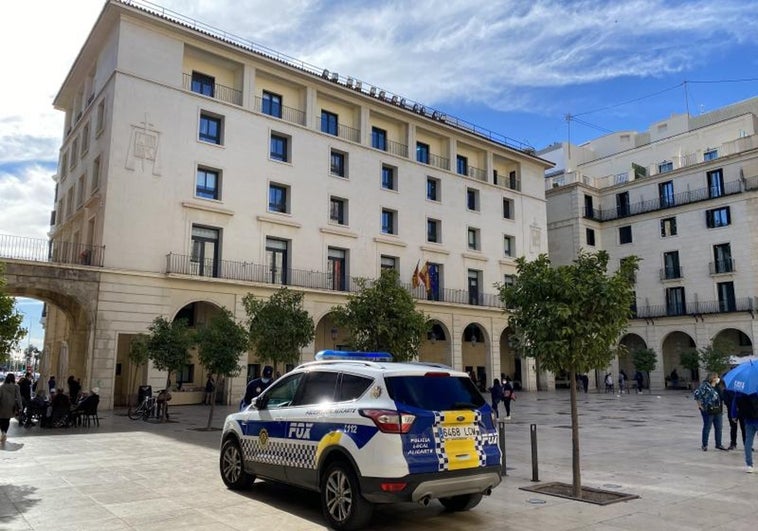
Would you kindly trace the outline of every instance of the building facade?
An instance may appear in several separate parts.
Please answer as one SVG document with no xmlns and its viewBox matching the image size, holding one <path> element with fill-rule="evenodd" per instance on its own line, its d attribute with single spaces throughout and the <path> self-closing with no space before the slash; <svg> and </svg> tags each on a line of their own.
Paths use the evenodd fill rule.
<svg viewBox="0 0 758 531">
<path fill-rule="evenodd" d="M 166 377 L 149 367 L 132 376 L 127 354 L 134 334 L 144 332 L 156 316 L 187 318 L 192 325 L 202 324 L 216 308 L 228 307 L 240 321 L 245 317 L 241 299 L 249 293 L 265 298 L 283 285 L 305 293 L 305 306 L 316 323 L 316 340 L 301 353 L 305 361 L 317 350 L 343 346 L 344 334 L 331 322 L 331 307 L 345 302 L 358 277 L 376 278 L 383 268 L 396 268 L 433 327 L 419 357 L 473 370 L 486 380 L 506 372 L 528 389 L 550 386 L 549 375 L 541 375 L 533 362 L 521 364 L 509 347 L 507 321 L 494 286 L 514 275 L 516 256 L 532 258 L 547 251 L 547 225 L 543 174 L 551 165 L 528 148 L 353 78 L 319 69 L 140 2 L 108 1 L 55 99 L 55 106 L 66 114 L 51 232 L 52 252 L 76 252 L 80 264 L 99 268 L 101 281 L 89 336 L 73 345 L 59 321 L 67 318 L 64 310 L 49 308 L 43 368 L 62 377 L 70 372 L 101 388 L 106 405 L 122 405 L 138 383 L 161 388 Z M 260 368 L 253 351 L 242 362 L 249 370 L 224 386 L 227 399 L 234 399 Z M 179 378 L 188 394 L 206 381 L 196 358 Z M 412 287 L 411 278 L 415 267 L 428 268 L 429 286 Z"/>
<path fill-rule="evenodd" d="M 548 202 L 549 253 L 554 264 L 569 263 L 580 250 L 606 250 L 615 264 L 632 255 L 642 258 L 635 281 L 636 302 L 626 335 L 619 340 L 630 350 L 652 348 L 658 355 L 657 369 L 649 376 L 652 389 L 668 387 L 670 374 L 676 369 L 681 381 L 688 383 L 699 376 L 681 367 L 680 353 L 695 348 L 704 348 L 721 339 L 738 356 L 751 354 L 758 332 L 754 316 L 757 294 L 758 242 L 751 229 L 756 218 L 758 202 L 758 97 L 698 116 L 676 115 L 651 125 L 646 132 L 625 131 L 608 135 L 581 145 L 554 144 L 539 153 L 557 166 L 546 174 L 546 195 Z M 614 362 L 613 372 L 623 369 L 630 377 L 634 368 L 629 355 Z"/>
</svg>

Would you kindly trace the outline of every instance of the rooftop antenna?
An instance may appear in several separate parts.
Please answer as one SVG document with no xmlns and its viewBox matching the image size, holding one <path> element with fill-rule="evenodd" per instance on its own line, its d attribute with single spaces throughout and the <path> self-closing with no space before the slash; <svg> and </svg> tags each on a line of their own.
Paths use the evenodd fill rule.
<svg viewBox="0 0 758 531">
<path fill-rule="evenodd" d="M 567 163 L 570 164 L 571 154 L 571 146 L 570 127 L 572 116 L 570 113 L 565 115 L 565 119 L 567 123 Z"/>
</svg>

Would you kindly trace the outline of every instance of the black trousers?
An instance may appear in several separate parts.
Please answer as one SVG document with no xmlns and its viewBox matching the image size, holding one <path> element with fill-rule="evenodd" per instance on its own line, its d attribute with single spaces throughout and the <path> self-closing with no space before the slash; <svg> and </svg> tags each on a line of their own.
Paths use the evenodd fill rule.
<svg viewBox="0 0 758 531">
<path fill-rule="evenodd" d="M 746 436 L 745 433 L 745 422 L 744 418 L 740 417 L 737 419 L 729 418 L 730 432 L 730 446 L 736 446 L 736 440 L 738 425 L 739 424 L 743 444 L 744 446 Z"/>
<path fill-rule="evenodd" d="M 10 418 L 1 418 L 0 421 L 0 431 L 4 433 L 8 431 L 10 423 Z"/>
</svg>

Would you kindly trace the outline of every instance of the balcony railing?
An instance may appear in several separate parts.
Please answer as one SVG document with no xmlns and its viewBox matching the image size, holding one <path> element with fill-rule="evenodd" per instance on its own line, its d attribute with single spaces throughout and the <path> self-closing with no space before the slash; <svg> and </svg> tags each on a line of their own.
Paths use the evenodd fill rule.
<svg viewBox="0 0 758 531">
<path fill-rule="evenodd" d="M 483 169 L 471 166 L 467 166 L 467 172 L 466 172 L 468 176 L 485 182 L 487 181 L 487 172 Z"/>
<path fill-rule="evenodd" d="M 727 313 L 744 312 L 753 312 L 755 309 L 755 300 L 751 297 L 746 297 L 731 300 L 701 301 L 691 302 L 684 305 L 657 305 L 637 306 L 635 318 L 651 318 L 666 317 L 686 315 L 697 315 Z"/>
<path fill-rule="evenodd" d="M 214 84 L 214 91 L 212 96 L 207 96 L 218 100 L 237 105 L 242 105 L 242 92 L 239 90 L 219 84 Z M 183 73 L 183 88 L 192 91 L 192 74 Z M 194 92 L 200 94 L 200 93 L 193 91 Z"/>
<path fill-rule="evenodd" d="M 408 146 L 404 144 L 390 140 L 386 141 L 386 147 L 387 147 L 386 151 L 392 154 L 402 157 L 408 157 Z"/>
<path fill-rule="evenodd" d="M 624 206 L 610 209 L 590 208 L 585 208 L 584 213 L 585 218 L 601 221 L 606 221 L 674 207 L 741 193 L 741 182 L 737 180 L 725 184 L 721 193 L 715 193 L 708 187 L 683 192 L 669 196 L 665 196 Z"/>
<path fill-rule="evenodd" d="M 104 247 L 78 243 L 54 241 L 7 235 L 0 235 L 0 258 L 24 260 L 38 262 L 84 265 L 102 267 L 103 263 Z"/>
<path fill-rule="evenodd" d="M 268 109 L 264 110 L 263 101 L 262 97 L 255 97 L 255 109 L 257 112 L 261 112 L 270 116 L 281 119 L 287 122 L 301 125 L 305 125 L 306 121 L 306 116 L 305 112 L 298 109 L 285 106 L 279 106 L 280 111 L 280 115 L 274 114 Z"/>
<path fill-rule="evenodd" d="M 437 167 L 441 169 L 448 170 L 450 169 L 450 162 L 449 158 L 446 158 L 436 154 L 428 153 L 428 160 L 427 164 Z M 418 161 L 423 163 L 423 161 Z"/>
<path fill-rule="evenodd" d="M 734 259 L 723 259 L 725 260 L 720 260 L 709 263 L 709 271 L 711 275 L 726 274 L 731 273 L 736 271 L 736 263 Z"/>
<path fill-rule="evenodd" d="M 335 132 L 328 130 L 322 122 L 322 116 L 318 115 L 316 118 L 316 122 L 320 131 L 329 134 L 354 142 L 360 142 L 360 130 L 340 123 L 337 124 L 337 127 Z"/>
<path fill-rule="evenodd" d="M 681 266 L 669 266 L 663 268 L 659 270 L 660 276 L 661 281 L 669 280 L 674 280 L 683 278 L 684 274 L 684 268 Z"/>
<path fill-rule="evenodd" d="M 221 260 L 195 260 L 189 255 L 169 253 L 166 258 L 166 273 L 202 277 L 212 277 L 230 280 L 327 290 L 353 292 L 357 291 L 358 285 L 355 277 L 336 278 L 330 273 L 302 270 L 291 268 L 274 268 L 270 266 L 245 262 Z M 441 289 L 428 293 L 424 287 L 412 288 L 411 284 L 400 284 L 417 300 L 463 304 L 502 309 L 503 305 L 497 294 L 479 293 L 471 293 L 467 290 Z"/>
</svg>

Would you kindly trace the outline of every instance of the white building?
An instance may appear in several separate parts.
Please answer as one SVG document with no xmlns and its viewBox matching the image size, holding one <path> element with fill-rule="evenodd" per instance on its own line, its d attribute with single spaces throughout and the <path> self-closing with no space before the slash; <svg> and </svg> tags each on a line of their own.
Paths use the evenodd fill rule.
<svg viewBox="0 0 758 531">
<path fill-rule="evenodd" d="M 132 335 L 145 331 L 156 315 L 185 317 L 201 323 L 214 308 L 227 307 L 243 320 L 242 297 L 249 292 L 264 298 L 284 284 L 305 293 L 305 305 L 317 325 L 317 339 L 301 355 L 307 360 L 318 350 L 341 345 L 342 333 L 331 324 L 330 307 L 344 302 L 355 277 L 376 278 L 384 267 L 398 268 L 402 282 L 410 283 L 415 265 L 427 263 L 434 274 L 430 293 L 419 287 L 412 292 L 435 327 L 420 356 L 477 371 L 489 381 L 504 371 L 529 388 L 538 387 L 537 367 L 516 360 L 508 346 L 507 321 L 493 285 L 514 274 L 516 256 L 532 258 L 547 251 L 547 229 L 543 173 L 550 165 L 532 150 L 357 79 L 311 66 L 140 2 L 108 1 L 55 99 L 55 106 L 66 114 L 51 238 L 56 253 L 75 248 L 81 264 L 99 268 L 98 309 L 86 324 L 63 325 L 70 316 L 60 309 L 50 309 L 46 342 L 47 369 L 63 378 L 69 371 L 100 387 L 106 403 L 122 404 L 135 383 L 128 383 L 128 350 Z M 196 361 L 181 377 L 185 389 L 202 386 L 206 378 Z M 136 378 L 160 388 L 165 376 L 151 369 Z M 227 386 L 228 397 L 240 394 L 246 374 Z M 259 369 L 254 352 L 246 359 L 251 376 Z M 539 385 L 551 385 L 546 374 Z"/>
<path fill-rule="evenodd" d="M 705 347 L 718 337 L 731 341 L 738 355 L 751 354 L 758 330 L 754 315 L 756 306 L 758 259 L 758 241 L 751 228 L 756 220 L 758 193 L 758 97 L 698 116 L 676 115 L 651 125 L 646 132 L 627 131 L 610 134 L 581 145 L 555 144 L 538 153 L 557 165 L 546 174 L 546 195 L 548 202 L 549 255 L 555 264 L 569 263 L 580 250 L 606 249 L 615 263 L 632 254 L 642 258 L 636 280 L 636 315 L 621 342 L 631 349 L 652 348 L 659 356 L 656 372 L 651 374 L 651 387 L 662 389 L 674 368 L 683 380 L 693 377 L 680 366 L 679 355 L 688 349 Z M 630 358 L 620 359 L 620 365 L 630 377 L 634 368 Z"/>
</svg>

